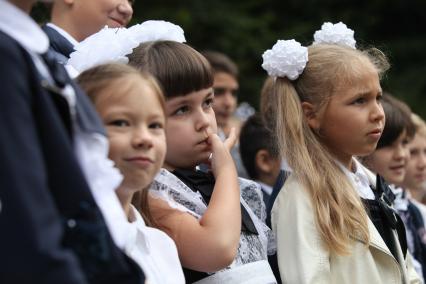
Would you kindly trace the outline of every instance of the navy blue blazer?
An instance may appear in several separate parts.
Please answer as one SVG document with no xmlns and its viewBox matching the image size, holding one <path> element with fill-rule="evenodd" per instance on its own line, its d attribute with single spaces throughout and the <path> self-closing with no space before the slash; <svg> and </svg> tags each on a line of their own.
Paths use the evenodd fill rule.
<svg viewBox="0 0 426 284">
<path fill-rule="evenodd" d="M 0 31 L 0 204 L 0 283 L 65 283 L 144 283 L 144 276 L 139 267 L 115 246 L 101 213 L 94 200 L 74 153 L 71 136 L 72 130 L 68 107 L 64 98 L 42 86 L 40 76 L 29 54 L 12 38 Z M 88 124 L 87 128 L 100 127 L 100 122 L 92 108 L 83 94 L 77 93 L 79 124 Z"/>
</svg>

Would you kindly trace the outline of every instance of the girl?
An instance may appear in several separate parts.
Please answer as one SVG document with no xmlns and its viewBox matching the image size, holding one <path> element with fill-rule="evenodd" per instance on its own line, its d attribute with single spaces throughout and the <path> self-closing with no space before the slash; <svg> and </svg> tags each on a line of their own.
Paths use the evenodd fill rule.
<svg viewBox="0 0 426 284">
<path fill-rule="evenodd" d="M 129 66 L 118 64 L 108 64 L 91 68 L 80 74 L 77 80 L 92 100 L 107 130 L 110 146 L 109 155 L 123 175 L 124 179 L 116 192 L 127 216 L 130 226 L 128 240 L 124 250 L 142 267 L 149 283 L 185 283 L 184 278 L 178 257 L 175 244 L 164 232 L 144 225 L 154 223 L 148 209 L 149 205 L 147 201 L 148 189 L 164 160 L 166 149 L 165 135 L 164 131 L 165 123 L 164 99 L 161 91 L 154 79 L 147 74 L 143 74 Z M 141 215 L 131 203 L 133 197 L 140 195 Z"/>
<path fill-rule="evenodd" d="M 380 57 L 373 57 L 373 53 L 364 53 L 353 48 L 334 44 L 316 43 L 306 48 L 292 40 L 277 42 L 273 49 L 264 53 L 264 67 L 271 76 L 275 76 L 274 96 L 277 118 L 276 131 L 283 156 L 287 158 L 292 172 L 278 195 L 272 210 L 272 226 L 277 238 L 278 261 L 281 278 L 284 283 L 398 283 L 417 282 L 418 278 L 411 266 L 409 255 L 401 245 L 395 231 L 388 226 L 395 228 L 401 223 L 395 221 L 395 215 L 382 201 L 383 212 L 372 212 L 371 221 L 361 199 L 375 199 L 379 189 L 372 190 L 369 186 L 375 186 L 375 177 L 352 157 L 370 154 L 375 148 L 384 126 L 384 113 L 380 102 L 382 94 L 379 77 L 387 63 Z M 389 214 L 389 220 L 384 218 L 384 213 Z"/>
<path fill-rule="evenodd" d="M 265 216 L 264 207 L 258 185 L 246 180 L 238 180 L 235 167 L 229 152 L 235 141 L 234 130 L 223 144 L 218 136 L 215 117 L 212 107 L 214 96 L 212 89 L 213 78 L 210 66 L 203 56 L 187 45 L 181 43 L 168 41 L 156 41 L 142 44 L 129 56 L 129 63 L 137 68 L 150 71 L 160 82 L 166 97 L 166 114 L 168 122 L 166 127 L 167 149 L 164 168 L 155 179 L 152 193 L 159 197 L 152 200 L 152 214 L 159 227 L 164 230 L 175 240 L 187 281 L 201 283 L 262 283 L 275 283 L 275 279 L 267 261 L 268 243 L 271 238 L 270 231 L 263 222 Z M 196 167 L 204 163 L 210 164 L 212 174 L 199 171 Z M 240 199 L 240 189 L 242 194 L 244 199 Z"/>
<path fill-rule="evenodd" d="M 386 119 L 385 127 L 374 152 L 363 159 L 364 164 L 372 171 L 379 174 L 388 182 L 395 185 L 401 185 L 405 176 L 406 166 L 409 156 L 407 145 L 414 135 L 414 127 L 412 124 L 410 116 L 411 112 L 407 105 L 389 95 L 384 95 L 383 97 L 382 104 Z"/>
<path fill-rule="evenodd" d="M 419 202 L 421 202 L 425 195 L 426 169 L 426 125 L 424 121 L 418 116 L 415 114 L 411 114 L 411 119 L 415 127 L 415 133 L 414 137 L 411 142 L 407 145 L 410 152 L 410 157 L 406 169 L 406 174 L 402 186 L 410 192 L 413 198 Z"/>
<path fill-rule="evenodd" d="M 363 162 L 369 169 L 378 174 L 391 184 L 392 196 L 394 207 L 398 212 L 406 228 L 407 242 L 408 249 L 413 257 L 414 266 L 419 275 L 424 277 L 426 265 L 426 247 L 422 242 L 425 232 L 423 219 L 419 208 L 412 203 L 409 197 L 409 193 L 401 186 L 405 176 L 407 163 L 409 159 L 409 151 L 407 146 L 409 142 L 413 137 L 415 129 L 411 121 L 411 112 L 408 106 L 404 103 L 389 95 L 383 95 L 382 104 L 386 119 L 385 127 L 378 143 L 376 150 L 371 154 L 363 158 Z M 370 201 L 367 205 L 371 205 Z"/>
</svg>

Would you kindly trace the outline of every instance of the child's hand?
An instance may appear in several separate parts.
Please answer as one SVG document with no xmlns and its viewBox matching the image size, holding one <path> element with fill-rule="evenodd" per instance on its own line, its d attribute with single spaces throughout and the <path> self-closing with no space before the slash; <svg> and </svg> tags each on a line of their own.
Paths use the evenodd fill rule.
<svg viewBox="0 0 426 284">
<path fill-rule="evenodd" d="M 233 147 L 236 142 L 235 128 L 232 128 L 229 136 L 223 143 L 217 134 L 210 134 L 208 140 L 209 143 L 212 147 L 212 153 L 210 161 L 212 172 L 216 178 L 221 171 L 227 171 L 231 170 L 236 172 L 235 166 L 232 157 L 230 153 L 231 148 Z"/>
</svg>

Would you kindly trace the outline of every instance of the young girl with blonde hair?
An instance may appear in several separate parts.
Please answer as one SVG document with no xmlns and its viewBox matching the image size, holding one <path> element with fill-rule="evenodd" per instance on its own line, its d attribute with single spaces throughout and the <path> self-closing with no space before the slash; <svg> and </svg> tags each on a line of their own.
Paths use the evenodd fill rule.
<svg viewBox="0 0 426 284">
<path fill-rule="evenodd" d="M 341 23 L 334 25 L 327 23 L 315 35 L 315 42 L 307 48 L 294 41 L 278 41 L 271 50 L 265 51 L 263 66 L 270 76 L 276 77 L 274 85 L 274 96 L 277 118 L 276 130 L 282 153 L 293 170 L 275 201 L 272 212 L 272 227 L 276 234 L 279 268 L 283 283 L 418 283 L 418 278 L 411 266 L 410 256 L 406 251 L 405 234 L 396 234 L 401 222 L 390 208 L 385 196 L 376 185 L 375 177 L 356 160 L 353 156 L 363 156 L 373 152 L 383 130 L 385 118 L 380 101 L 382 92 L 379 81 L 381 73 L 389 66 L 382 53 L 376 50 L 364 52 L 355 49 L 354 33 Z M 365 209 L 362 199 L 376 200 L 379 211 Z"/>
<path fill-rule="evenodd" d="M 106 128 L 110 145 L 109 156 L 123 176 L 123 180 L 115 192 L 126 214 L 129 224 L 127 239 L 124 250 L 131 257 L 141 266 L 149 283 L 185 283 L 184 277 L 174 242 L 162 231 L 146 226 L 154 223 L 149 210 L 148 195 L 149 188 L 155 176 L 163 163 L 166 151 L 165 130 L 166 121 L 165 117 L 164 98 L 160 88 L 152 76 L 148 74 L 141 74 L 138 70 L 126 65 L 114 63 L 101 65 L 89 69 L 80 74 L 77 80 L 94 104 Z M 137 207 L 131 204 L 132 198 L 137 200 Z"/>
</svg>

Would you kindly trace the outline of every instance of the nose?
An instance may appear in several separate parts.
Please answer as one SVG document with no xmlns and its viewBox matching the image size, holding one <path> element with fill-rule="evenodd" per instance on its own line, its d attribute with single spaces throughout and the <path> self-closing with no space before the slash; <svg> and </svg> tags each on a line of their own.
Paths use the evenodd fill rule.
<svg viewBox="0 0 426 284">
<path fill-rule="evenodd" d="M 224 107 L 229 108 L 231 108 L 233 104 L 234 98 L 232 92 L 228 90 L 224 95 L 224 101 L 223 99 L 224 105 Z"/>
<path fill-rule="evenodd" d="M 426 153 L 422 151 L 420 153 L 418 165 L 418 168 L 422 170 L 426 168 Z"/>
<path fill-rule="evenodd" d="M 118 12 L 122 15 L 124 22 L 125 20 L 124 26 L 126 26 L 130 21 L 132 17 L 133 13 L 133 9 L 131 3 L 127 0 L 121 2 L 117 7 Z"/>
<path fill-rule="evenodd" d="M 375 101 L 371 112 L 371 119 L 376 122 L 383 121 L 383 125 L 385 121 L 385 114 L 382 105 L 378 102 Z"/>
<path fill-rule="evenodd" d="M 204 130 L 209 128 L 210 127 L 210 123 L 209 114 L 202 108 L 200 108 L 197 112 L 195 118 L 195 127 L 196 131 L 204 131 Z"/>
<path fill-rule="evenodd" d="M 148 149 L 152 147 L 153 145 L 153 139 L 152 135 L 147 127 L 143 127 L 135 128 L 132 135 L 132 139 L 131 143 L 134 148 L 143 148 Z"/>
<path fill-rule="evenodd" d="M 394 151 L 394 159 L 399 160 L 408 159 L 409 153 L 407 148 L 404 144 L 400 143 L 399 143 Z"/>
</svg>

